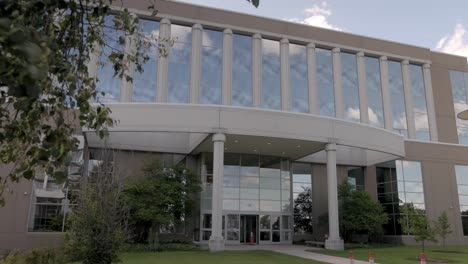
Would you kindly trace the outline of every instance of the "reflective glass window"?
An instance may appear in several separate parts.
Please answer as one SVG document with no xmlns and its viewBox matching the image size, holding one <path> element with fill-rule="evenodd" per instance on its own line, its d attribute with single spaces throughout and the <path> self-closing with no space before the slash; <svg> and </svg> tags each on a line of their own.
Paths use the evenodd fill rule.
<svg viewBox="0 0 468 264">
<path fill-rule="evenodd" d="M 280 66 L 280 48 L 279 43 L 280 42 L 266 39 L 262 39 L 262 82 L 261 107 L 269 109 L 274 109 L 278 110 L 281 109 L 281 86 L 280 77 L 281 73 Z"/>
<path fill-rule="evenodd" d="M 380 66 L 379 59 L 371 57 L 365 57 L 366 81 L 367 87 L 368 105 L 368 109 L 369 123 L 374 126 L 380 127 L 384 127 L 383 105 L 382 96 L 381 80 L 380 71 Z"/>
<path fill-rule="evenodd" d="M 237 34 L 233 34 L 233 45 L 232 70 L 233 68 L 232 77 L 232 105 L 239 106 L 252 106 L 253 101 L 252 96 L 252 40 L 250 36 L 246 36 Z"/>
<path fill-rule="evenodd" d="M 168 85 L 168 102 L 175 103 L 189 103 L 190 99 L 190 74 L 191 60 L 192 38 L 192 28 L 190 27 L 172 24 L 171 27 L 171 37 L 174 42 L 171 48 L 169 55 Z"/>
<path fill-rule="evenodd" d="M 407 137 L 407 124 L 405 102 L 404 91 L 401 62 L 398 62 L 389 60 L 388 63 L 389 90 L 391 103 L 393 122 L 393 127 L 394 131 Z"/>
<path fill-rule="evenodd" d="M 359 90 L 357 71 L 357 59 L 355 54 L 345 53 L 343 52 L 339 55 L 341 56 L 342 70 L 343 99 L 344 107 L 344 119 L 356 122 L 360 122 Z"/>
<path fill-rule="evenodd" d="M 157 70 L 159 54 L 158 45 L 159 30 L 160 24 L 158 21 L 139 19 L 139 26 L 141 29 L 144 36 L 144 40 L 149 44 L 145 54 L 149 57 L 148 61 L 142 65 L 143 73 L 135 70 L 133 79 L 132 102 L 156 102 L 156 94 Z"/>
<path fill-rule="evenodd" d="M 467 99 L 468 81 L 468 73 L 465 73 L 457 71 L 451 71 L 450 74 L 451 83 L 453 99 L 455 114 L 456 115 L 462 111 L 468 109 Z M 468 121 L 459 119 L 460 118 L 454 118 L 456 119 L 459 144 L 468 145 Z"/>
<path fill-rule="evenodd" d="M 292 176 L 293 182 L 293 191 L 294 205 L 293 209 L 294 221 L 294 232 L 298 234 L 309 234 L 313 232 L 312 221 L 313 223 L 312 204 L 312 184 L 311 165 L 306 163 L 293 163 L 293 172 Z"/>
<path fill-rule="evenodd" d="M 204 29 L 202 37 L 202 60 L 201 75 L 200 98 L 200 103 L 205 104 L 221 104 L 222 71 L 222 32 Z"/>
<path fill-rule="evenodd" d="M 460 211 L 462 219 L 463 227 L 463 232 L 465 236 L 468 235 L 468 166 L 458 165 L 456 165 L 455 168 L 458 193 L 459 199 Z"/>
<path fill-rule="evenodd" d="M 98 81 L 96 85 L 97 94 L 96 98 L 97 102 L 106 103 L 120 102 L 120 97 L 121 79 L 116 76 L 114 76 L 115 72 L 113 65 L 107 58 L 116 50 L 119 52 L 123 51 L 124 45 L 119 42 L 119 38 L 125 34 L 121 31 L 116 29 L 114 25 L 114 15 L 104 16 L 103 37 L 106 44 L 102 48 L 101 54 L 99 58 L 99 64 L 97 72 L 97 77 Z"/>
<path fill-rule="evenodd" d="M 425 89 L 423 75 L 423 71 L 422 66 L 410 64 L 409 67 L 411 82 L 411 88 L 413 104 L 415 122 L 416 132 L 416 139 L 426 141 L 430 141 L 429 127 L 428 122 L 428 115 L 427 110 Z"/>
<path fill-rule="evenodd" d="M 290 78 L 291 100 L 291 111 L 298 112 L 309 112 L 308 97 L 309 97 L 308 84 L 308 73 L 307 54 L 306 47 L 304 46 L 293 44 L 289 45 Z"/>
<path fill-rule="evenodd" d="M 334 85 L 333 80 L 332 51 L 318 48 L 316 50 L 316 78 L 318 95 L 319 107 L 319 112 L 321 115 L 334 117 L 335 115 Z"/>
</svg>

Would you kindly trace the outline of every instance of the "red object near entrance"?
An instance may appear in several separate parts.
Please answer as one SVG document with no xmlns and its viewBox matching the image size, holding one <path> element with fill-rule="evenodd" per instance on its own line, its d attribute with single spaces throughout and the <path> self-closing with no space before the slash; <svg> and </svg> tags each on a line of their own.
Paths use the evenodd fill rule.
<svg viewBox="0 0 468 264">
<path fill-rule="evenodd" d="M 254 233 L 252 232 L 250 232 L 249 243 L 250 245 L 254 245 L 255 244 L 254 241 Z"/>
</svg>

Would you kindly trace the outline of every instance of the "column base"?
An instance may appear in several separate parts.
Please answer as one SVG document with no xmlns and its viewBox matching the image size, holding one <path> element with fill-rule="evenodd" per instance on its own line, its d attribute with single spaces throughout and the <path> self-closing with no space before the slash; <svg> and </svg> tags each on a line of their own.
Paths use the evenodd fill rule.
<svg viewBox="0 0 468 264">
<path fill-rule="evenodd" d="M 223 251 L 225 248 L 224 238 L 222 237 L 216 236 L 218 237 L 211 236 L 209 240 L 209 248 L 210 252 L 214 252 Z"/>
<path fill-rule="evenodd" d="M 331 250 L 344 250 L 344 241 L 341 239 L 340 238 L 336 239 L 330 239 L 330 238 L 325 241 L 325 248 Z"/>
</svg>

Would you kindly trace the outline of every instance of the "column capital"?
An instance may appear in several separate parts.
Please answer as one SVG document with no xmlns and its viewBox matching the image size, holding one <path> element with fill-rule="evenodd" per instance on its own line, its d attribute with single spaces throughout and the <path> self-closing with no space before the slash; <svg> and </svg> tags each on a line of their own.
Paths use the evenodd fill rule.
<svg viewBox="0 0 468 264">
<path fill-rule="evenodd" d="M 314 49 L 316 47 L 315 43 L 309 43 L 308 45 L 307 43 L 307 48 L 310 48 Z"/>
<path fill-rule="evenodd" d="M 259 34 L 257 33 L 253 35 L 252 38 L 255 39 L 262 39 L 262 36 Z"/>
<path fill-rule="evenodd" d="M 224 142 L 226 141 L 226 137 L 225 134 L 221 133 L 217 133 L 213 135 L 212 140 L 214 142 L 220 142 L 218 141 Z"/>
<path fill-rule="evenodd" d="M 337 150 L 337 146 L 336 143 L 332 142 L 327 144 L 326 143 L 325 150 L 326 151 L 335 151 Z"/>
<path fill-rule="evenodd" d="M 232 35 L 233 33 L 234 32 L 230 29 L 228 28 L 223 30 L 223 34 L 227 34 Z"/>
<path fill-rule="evenodd" d="M 289 40 L 287 38 L 283 38 L 280 40 L 280 44 L 289 44 Z"/>
<path fill-rule="evenodd" d="M 335 47 L 335 48 L 332 49 L 332 52 L 335 53 L 340 53 L 340 48 Z"/>
<path fill-rule="evenodd" d="M 431 65 L 432 64 L 426 63 L 424 65 L 423 63 L 423 68 L 426 69 L 430 69 Z"/>
<path fill-rule="evenodd" d="M 380 59 L 378 60 L 382 61 L 386 61 L 389 59 L 385 56 L 382 56 L 378 58 Z"/>
<path fill-rule="evenodd" d="M 366 54 L 362 51 L 359 51 L 356 55 L 359 57 L 364 57 L 365 55 Z"/>
<path fill-rule="evenodd" d="M 171 21 L 167 18 L 163 18 L 160 22 L 161 25 L 170 25 L 171 23 Z"/>
<path fill-rule="evenodd" d="M 192 27 L 192 29 L 196 29 L 203 30 L 203 28 L 201 24 L 194 24 Z"/>
<path fill-rule="evenodd" d="M 403 65 L 409 65 L 409 60 L 406 59 L 401 62 Z"/>
</svg>

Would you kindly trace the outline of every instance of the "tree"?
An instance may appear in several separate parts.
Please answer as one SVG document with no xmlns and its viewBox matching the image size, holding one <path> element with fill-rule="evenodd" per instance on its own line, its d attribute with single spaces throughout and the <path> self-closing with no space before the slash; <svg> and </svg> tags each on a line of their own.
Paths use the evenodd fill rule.
<svg viewBox="0 0 468 264">
<path fill-rule="evenodd" d="M 430 222 L 425 214 L 425 211 L 421 209 L 417 209 L 412 203 L 406 203 L 399 207 L 401 215 L 399 221 L 401 225 L 402 231 L 406 234 L 410 234 L 414 236 L 416 242 L 421 242 L 422 250 L 423 254 L 425 251 L 425 245 L 426 241 L 437 242 L 436 237 L 436 230 Z"/>
<path fill-rule="evenodd" d="M 370 196 L 365 191 L 354 190 L 352 186 L 346 182 L 339 186 L 339 196 L 341 207 L 340 214 L 342 231 L 344 239 L 349 239 L 354 234 L 367 234 L 369 241 L 375 240 L 383 235 L 383 225 L 388 222 L 388 215 L 384 212 L 384 208 L 378 203 L 372 200 Z"/>
<path fill-rule="evenodd" d="M 150 223 L 150 228 L 148 241 L 151 245 L 153 250 L 157 250 L 159 246 L 159 234 L 161 226 L 175 224 L 182 221 L 188 217 L 191 212 L 193 198 L 192 195 L 200 191 L 200 184 L 197 176 L 181 165 L 169 166 L 165 166 L 158 161 L 151 161 L 144 166 L 141 176 L 130 179 L 124 187 L 123 198 L 130 210 L 131 218 L 132 222 L 145 222 Z"/>
<path fill-rule="evenodd" d="M 297 198 L 294 201 L 294 232 L 313 233 L 313 223 L 312 204 L 311 189 L 307 186 L 302 192 L 298 194 Z"/>
<path fill-rule="evenodd" d="M 88 178 L 82 179 L 79 193 L 77 206 L 70 214 L 70 226 L 66 234 L 65 241 L 65 250 L 72 260 L 80 260 L 84 264 L 107 264 L 119 262 L 118 252 L 125 240 L 126 236 L 126 215 L 127 211 L 123 204 L 121 199 L 122 181 L 114 171 L 113 156 L 113 152 L 108 149 L 102 149 L 97 156 L 99 161 L 92 169 Z"/>
<path fill-rule="evenodd" d="M 138 18 L 130 13 L 119 0 L 79 0 L 75 1 L 61 0 L 35 1 L 2 0 L 0 7 L 0 164 L 11 165 L 9 174 L 0 176 L 0 206 L 4 205 L 3 193 L 7 188 L 9 182 L 16 182 L 23 178 L 30 180 L 37 169 L 43 169 L 58 181 L 64 178 L 63 160 L 67 153 L 77 148 L 78 141 L 72 136 L 75 129 L 81 126 L 92 129 L 102 138 L 107 134 L 107 128 L 116 123 L 110 116 L 110 109 L 101 103 L 93 104 L 98 95 L 105 95 L 96 91 L 97 77 L 89 74 L 87 64 L 93 55 L 102 58 L 101 64 L 112 64 L 115 76 L 132 81 L 129 71 L 132 67 L 139 72 L 143 71 L 142 65 L 150 58 L 144 53 L 154 45 L 163 57 L 172 40 L 145 36 L 138 25 Z M 109 45 L 105 28 L 118 30 L 121 34 L 117 40 L 122 45 L 128 37 L 135 41 L 135 50 L 130 54 Z M 111 13 L 111 5 L 114 11 L 111 25 L 104 25 L 105 18 Z M 149 5 L 148 9 L 154 16 L 157 12 L 154 5 Z M 259 0 L 246 0 L 258 8 Z M 99 55 L 97 50 L 104 50 Z"/>
<path fill-rule="evenodd" d="M 448 219 L 446 211 L 443 211 L 441 215 L 439 216 L 437 221 L 434 224 L 436 232 L 437 235 L 441 238 L 443 243 L 443 247 L 445 248 L 446 243 L 446 237 L 452 233 L 451 226 L 448 221 Z"/>
</svg>

